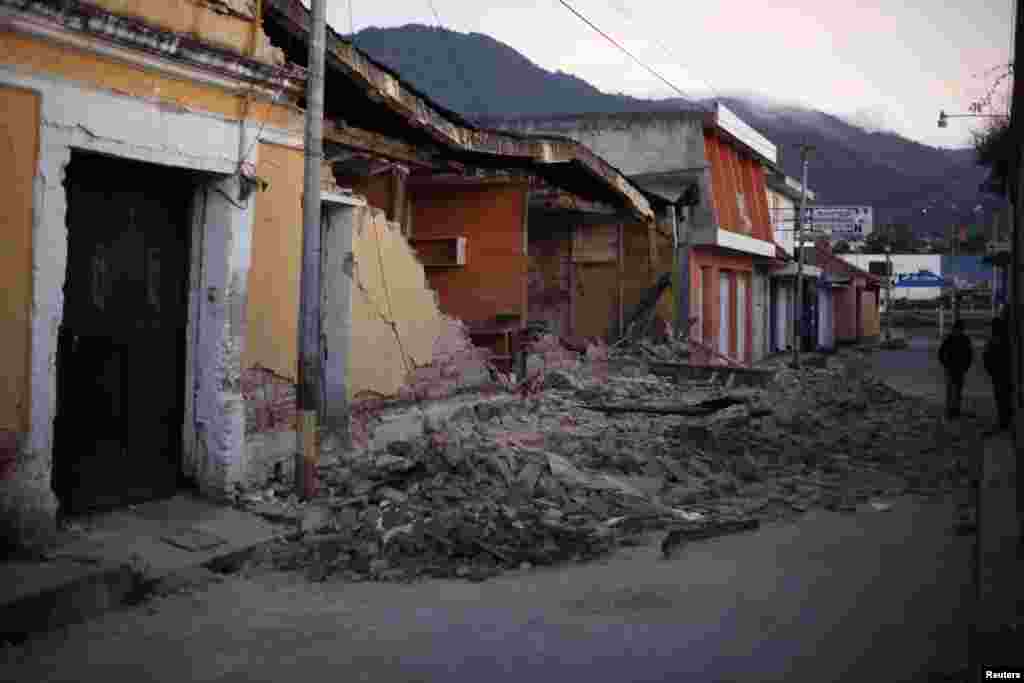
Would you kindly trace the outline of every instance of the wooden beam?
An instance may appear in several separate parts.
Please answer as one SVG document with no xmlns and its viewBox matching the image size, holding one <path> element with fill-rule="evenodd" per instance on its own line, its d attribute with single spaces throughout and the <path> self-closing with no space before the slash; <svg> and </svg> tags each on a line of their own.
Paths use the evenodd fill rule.
<svg viewBox="0 0 1024 683">
<path fill-rule="evenodd" d="M 424 168 L 445 167 L 445 163 L 436 157 L 433 151 L 419 147 L 367 130 L 341 125 L 335 122 L 324 121 L 324 140 L 342 147 L 389 160 Z"/>
</svg>

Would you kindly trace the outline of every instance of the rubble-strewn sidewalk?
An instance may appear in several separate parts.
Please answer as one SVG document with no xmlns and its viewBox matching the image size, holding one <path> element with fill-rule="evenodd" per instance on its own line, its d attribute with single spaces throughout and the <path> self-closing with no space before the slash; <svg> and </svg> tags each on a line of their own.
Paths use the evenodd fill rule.
<svg viewBox="0 0 1024 683">
<path fill-rule="evenodd" d="M 408 580 L 423 576 L 456 576 L 482 580 L 505 569 L 595 558 L 623 543 L 647 542 L 646 531 L 673 528 L 675 542 L 755 527 L 759 521 L 784 519 L 818 506 L 841 511 L 885 512 L 897 495 L 934 495 L 967 488 L 967 466 L 960 456 L 981 430 L 970 418 L 949 427 L 941 419 L 939 407 L 900 395 L 866 374 L 865 355 L 854 349 L 834 356 L 810 356 L 800 372 L 778 364 L 773 382 L 764 388 L 729 388 L 712 379 L 681 381 L 642 373 L 644 364 L 620 367 L 596 357 L 574 368 L 549 372 L 519 395 L 467 403 L 444 419 L 426 416 L 420 433 L 377 450 L 355 453 L 321 470 L 321 497 L 300 505 L 284 485 L 248 498 L 251 509 L 293 521 L 297 529 L 289 541 L 266 548 L 254 564 L 305 570 L 315 580 L 335 575 L 350 580 Z M 646 357 L 669 361 L 676 347 L 646 347 Z"/>
</svg>

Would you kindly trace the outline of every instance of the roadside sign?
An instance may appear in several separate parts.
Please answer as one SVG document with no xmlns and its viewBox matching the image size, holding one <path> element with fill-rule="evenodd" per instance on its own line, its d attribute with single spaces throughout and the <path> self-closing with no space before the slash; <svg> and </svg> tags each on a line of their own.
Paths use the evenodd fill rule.
<svg viewBox="0 0 1024 683">
<path fill-rule="evenodd" d="M 873 230 L 873 208 L 869 206 L 815 206 L 806 208 L 805 221 L 813 232 L 827 235 L 833 239 L 856 241 L 865 239 Z"/>
</svg>

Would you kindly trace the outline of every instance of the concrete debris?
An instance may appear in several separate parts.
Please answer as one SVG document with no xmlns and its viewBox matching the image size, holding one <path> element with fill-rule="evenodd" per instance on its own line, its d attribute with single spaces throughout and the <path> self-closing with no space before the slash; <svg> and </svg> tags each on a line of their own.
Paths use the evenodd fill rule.
<svg viewBox="0 0 1024 683">
<path fill-rule="evenodd" d="M 567 372 L 557 370 L 548 373 L 544 380 L 543 389 L 547 390 L 570 391 L 578 391 L 581 387 L 578 381 Z"/>
<path fill-rule="evenodd" d="M 591 362 L 546 371 L 540 390 L 431 413 L 418 432 L 320 468 L 322 498 L 304 506 L 288 495 L 251 500 L 251 506 L 284 519 L 294 509 L 296 535 L 270 552 L 266 563 L 278 569 L 301 569 L 316 579 L 407 581 L 429 576 L 483 580 L 506 570 L 598 557 L 621 545 L 642 542 L 651 531 L 673 529 L 671 551 L 685 542 L 757 527 L 761 521 L 786 520 L 816 507 L 851 513 L 860 507 L 883 511 L 897 495 L 938 495 L 967 486 L 967 469 L 957 460 L 958 451 L 977 436 L 968 417 L 953 430 L 941 421 L 940 408 L 898 394 L 865 373 L 861 355 L 846 351 L 827 358 L 822 367 L 780 368 L 768 386 L 725 388 L 719 381 L 687 381 L 665 376 L 591 372 Z M 633 344 L 634 358 L 672 345 L 653 346 Z M 628 406 L 632 410 L 592 410 L 579 401 L 605 406 Z M 703 406 L 701 411 L 635 409 Z"/>
</svg>

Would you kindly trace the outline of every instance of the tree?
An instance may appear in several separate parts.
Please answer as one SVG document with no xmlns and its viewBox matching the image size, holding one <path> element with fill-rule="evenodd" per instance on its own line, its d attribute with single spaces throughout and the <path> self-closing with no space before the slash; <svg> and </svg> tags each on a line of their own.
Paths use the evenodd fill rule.
<svg viewBox="0 0 1024 683">
<path fill-rule="evenodd" d="M 905 223 L 882 225 L 870 233 L 865 240 L 865 251 L 869 253 L 884 253 L 886 246 L 891 247 L 892 253 L 914 253 L 920 249 L 921 243 L 914 233 L 912 227 Z"/>
<path fill-rule="evenodd" d="M 1005 182 L 1010 169 L 1011 161 L 1014 150 L 1010 136 L 1010 116 L 997 115 L 987 119 L 986 125 L 979 130 L 972 131 L 972 141 L 978 165 L 992 169 L 995 180 L 999 183 Z M 1013 73 L 1013 63 L 996 67 L 1002 71 L 982 98 L 971 104 L 970 109 L 972 113 L 979 114 L 992 109 L 992 101 L 1000 85 L 1008 80 Z M 1004 105 L 1009 103 L 1005 94 L 1002 98 Z M 1008 107 L 1003 107 L 1003 111 L 1008 111 Z"/>
</svg>

